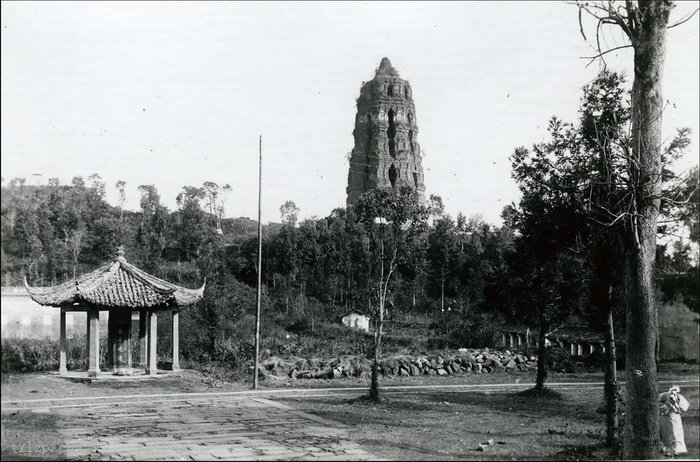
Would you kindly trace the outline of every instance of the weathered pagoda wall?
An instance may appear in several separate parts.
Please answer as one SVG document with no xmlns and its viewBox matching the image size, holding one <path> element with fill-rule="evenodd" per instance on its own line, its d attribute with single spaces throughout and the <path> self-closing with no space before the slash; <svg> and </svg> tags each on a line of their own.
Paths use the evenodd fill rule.
<svg viewBox="0 0 700 462">
<path fill-rule="evenodd" d="M 416 113 L 410 85 L 406 80 L 401 79 L 387 58 L 383 58 L 374 78 L 362 86 L 358 100 L 354 132 L 354 147 L 351 154 L 347 190 L 347 205 L 352 205 L 362 193 L 375 188 L 409 186 L 417 190 L 422 199 L 425 191 L 420 145 L 417 141 L 418 128 L 416 121 Z"/>
</svg>

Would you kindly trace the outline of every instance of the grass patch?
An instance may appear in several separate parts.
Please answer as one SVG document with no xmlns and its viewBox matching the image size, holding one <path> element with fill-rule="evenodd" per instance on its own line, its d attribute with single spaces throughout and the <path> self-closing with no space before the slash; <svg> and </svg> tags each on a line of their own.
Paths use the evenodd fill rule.
<svg viewBox="0 0 700 462">
<path fill-rule="evenodd" d="M 611 460 L 616 460 L 619 458 L 614 450 L 601 449 L 600 444 L 586 445 L 578 445 L 574 444 L 566 447 L 553 455 L 553 458 L 557 460 L 578 461 Z"/>
<path fill-rule="evenodd" d="M 367 393 L 366 395 L 362 395 L 358 397 L 346 400 L 346 404 L 351 405 L 357 404 L 360 405 L 368 405 L 373 406 L 379 404 L 379 403 L 371 399 Z M 386 404 L 388 400 L 382 399 L 380 403 Z"/>
<path fill-rule="evenodd" d="M 63 442 L 57 431 L 57 416 L 52 414 L 35 413 L 28 411 L 16 411 L 2 416 L 1 436 L 2 444 L 0 451 L 2 460 L 65 460 L 66 454 L 62 446 Z"/>
<path fill-rule="evenodd" d="M 487 391 L 457 392 L 435 390 L 418 392 L 384 390 L 381 404 L 371 403 L 365 394 L 349 399 L 345 397 L 305 397 L 282 399 L 297 408 L 347 425 L 352 429 L 350 436 L 380 458 L 391 460 L 607 460 L 612 452 L 604 447 L 604 418 L 593 412 L 603 390 L 580 389 L 542 395 Z"/>
</svg>

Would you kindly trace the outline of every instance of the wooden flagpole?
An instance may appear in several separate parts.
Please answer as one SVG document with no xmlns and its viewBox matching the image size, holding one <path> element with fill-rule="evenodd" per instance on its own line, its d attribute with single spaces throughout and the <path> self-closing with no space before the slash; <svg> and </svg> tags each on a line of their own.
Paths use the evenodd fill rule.
<svg viewBox="0 0 700 462">
<path fill-rule="evenodd" d="M 258 390 L 258 373 L 259 361 L 260 339 L 261 300 L 261 279 L 262 257 L 262 236 L 261 213 L 261 196 L 262 182 L 261 178 L 262 172 L 262 137 L 260 134 L 259 139 L 259 185 L 258 208 L 258 250 L 257 273 L 257 294 L 256 301 L 257 309 L 256 316 L 255 339 L 255 348 L 254 377 L 253 388 Z"/>
</svg>

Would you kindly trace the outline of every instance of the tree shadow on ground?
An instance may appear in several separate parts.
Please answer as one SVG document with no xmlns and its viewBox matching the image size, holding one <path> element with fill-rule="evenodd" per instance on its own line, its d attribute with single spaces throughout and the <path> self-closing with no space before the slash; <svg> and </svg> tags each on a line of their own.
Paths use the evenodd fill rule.
<svg viewBox="0 0 700 462">
<path fill-rule="evenodd" d="M 496 411 L 504 413 L 511 413 L 516 410 L 519 415 L 542 416 L 549 416 L 554 415 L 573 420 L 599 421 L 602 417 L 595 413 L 595 408 L 589 404 L 583 403 L 568 393 L 539 395 L 535 393 L 487 393 L 483 392 L 471 393 L 441 392 L 426 396 L 426 402 L 447 402 L 460 405 L 482 407 L 486 406 L 491 411 Z M 600 399 L 604 398 L 601 393 Z"/>
</svg>

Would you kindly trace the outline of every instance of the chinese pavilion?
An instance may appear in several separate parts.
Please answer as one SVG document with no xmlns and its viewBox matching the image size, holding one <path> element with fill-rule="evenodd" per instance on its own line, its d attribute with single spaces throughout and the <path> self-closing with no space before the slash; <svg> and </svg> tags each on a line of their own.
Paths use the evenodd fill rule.
<svg viewBox="0 0 700 462">
<path fill-rule="evenodd" d="M 118 375 L 132 374 L 132 354 L 131 347 L 132 313 L 139 312 L 140 368 L 153 377 L 157 374 L 157 316 L 159 312 L 172 311 L 172 370 L 179 370 L 179 337 L 178 312 L 180 307 L 189 306 L 201 300 L 205 285 L 198 289 L 187 289 L 160 279 L 143 271 L 126 261 L 123 248 L 119 246 L 116 260 L 76 279 L 51 287 L 30 287 L 25 280 L 25 287 L 31 298 L 40 305 L 60 307 L 60 349 L 59 372 L 62 376 L 67 373 L 66 354 L 66 311 L 88 312 L 87 332 L 88 376 L 94 377 L 100 374 L 99 316 L 101 311 L 108 311 L 107 360 L 106 366 Z"/>
</svg>

